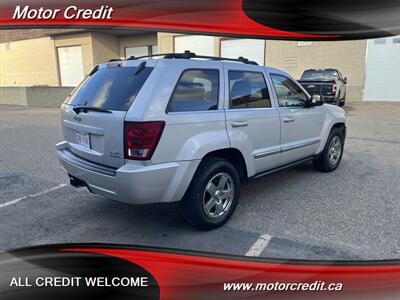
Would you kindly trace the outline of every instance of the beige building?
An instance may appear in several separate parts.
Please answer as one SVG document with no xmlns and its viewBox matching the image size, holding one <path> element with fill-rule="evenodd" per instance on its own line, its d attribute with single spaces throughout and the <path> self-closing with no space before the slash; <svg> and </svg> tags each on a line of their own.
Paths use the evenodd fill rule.
<svg viewBox="0 0 400 300">
<path fill-rule="evenodd" d="M 31 30 L 22 30 L 17 34 L 13 34 L 14 30 L 1 31 L 0 60 L 0 86 L 76 86 L 93 68 L 97 64 L 113 58 L 125 58 L 125 51 L 129 52 L 131 48 L 145 50 L 142 54 L 149 54 L 148 49 L 153 49 L 157 44 L 157 33 L 145 34 L 140 32 L 112 31 L 113 35 L 106 31 L 63 30 L 49 31 L 42 29 L 33 29 Z"/>
<path fill-rule="evenodd" d="M 159 48 L 162 53 L 167 52 L 181 51 L 187 49 L 199 54 L 229 57 L 230 56 L 238 57 L 243 56 L 256 61 L 260 64 L 281 69 L 289 73 L 296 79 L 300 79 L 304 70 L 312 68 L 338 68 L 348 80 L 347 89 L 347 98 L 354 101 L 361 100 L 364 86 L 366 53 L 367 45 L 367 40 L 349 41 L 319 42 L 306 42 L 288 41 L 268 40 L 232 39 L 217 37 L 193 36 L 189 36 L 167 33 L 158 33 L 158 40 Z M 202 40 L 197 44 L 195 40 Z"/>
<path fill-rule="evenodd" d="M 374 78 L 382 72 L 387 72 L 388 66 L 384 70 L 377 58 L 388 54 L 390 59 L 386 59 L 392 66 L 394 77 L 399 76 L 396 70 L 400 67 L 396 53 L 399 42 L 394 38 L 387 38 L 386 47 L 381 47 L 383 39 L 369 40 L 322 42 L 307 42 L 247 39 L 235 39 L 207 36 L 166 33 L 153 33 L 142 31 L 116 30 L 38 29 L 23 30 L 0 30 L 0 87 L 42 86 L 55 87 L 74 87 L 93 69 L 96 64 L 115 58 L 124 59 L 132 55 L 136 56 L 160 53 L 179 52 L 190 50 L 198 54 L 229 57 L 243 56 L 256 61 L 260 64 L 275 67 L 286 71 L 298 80 L 303 71 L 310 68 L 338 68 L 348 80 L 347 89 L 347 101 L 374 100 L 399 100 L 398 92 L 399 86 L 391 82 L 391 86 L 382 88 L 382 92 L 376 94 L 382 83 L 377 88 L 373 85 L 378 81 Z M 368 57 L 367 48 L 373 50 L 374 57 Z M 378 99 L 382 93 L 388 93 L 387 99 Z"/>
</svg>

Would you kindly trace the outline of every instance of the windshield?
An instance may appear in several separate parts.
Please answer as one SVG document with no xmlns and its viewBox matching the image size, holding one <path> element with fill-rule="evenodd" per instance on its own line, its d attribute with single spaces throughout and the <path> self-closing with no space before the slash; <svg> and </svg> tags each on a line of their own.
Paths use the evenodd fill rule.
<svg viewBox="0 0 400 300">
<path fill-rule="evenodd" d="M 127 111 L 133 102 L 136 96 L 147 79 L 153 68 L 146 67 L 136 75 L 135 73 L 137 69 L 136 67 L 116 67 L 112 68 L 100 68 L 92 75 L 87 77 L 76 90 L 70 99 L 65 103 L 77 106 L 89 106 L 109 110 Z"/>
<path fill-rule="evenodd" d="M 308 80 L 321 81 L 337 79 L 338 77 L 337 71 L 332 69 L 333 70 L 308 70 L 304 72 L 301 78 L 301 80 Z"/>
</svg>

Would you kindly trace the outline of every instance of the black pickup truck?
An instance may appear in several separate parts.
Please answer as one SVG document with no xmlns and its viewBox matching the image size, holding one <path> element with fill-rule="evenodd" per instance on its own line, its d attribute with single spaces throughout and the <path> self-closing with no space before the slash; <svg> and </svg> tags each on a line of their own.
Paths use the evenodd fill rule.
<svg viewBox="0 0 400 300">
<path fill-rule="evenodd" d="M 324 102 L 344 106 L 345 103 L 347 78 L 342 76 L 341 72 L 336 69 L 308 69 L 303 72 L 301 78 L 298 82 L 305 88 L 310 95 L 320 95 L 324 101 Z"/>
</svg>

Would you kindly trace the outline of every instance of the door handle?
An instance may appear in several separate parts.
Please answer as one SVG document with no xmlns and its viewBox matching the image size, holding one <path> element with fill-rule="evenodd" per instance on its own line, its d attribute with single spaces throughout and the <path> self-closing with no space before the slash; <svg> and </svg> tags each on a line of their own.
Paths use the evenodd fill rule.
<svg viewBox="0 0 400 300">
<path fill-rule="evenodd" d="M 243 127 L 248 126 L 248 121 L 232 121 L 231 126 L 234 127 Z"/>
<path fill-rule="evenodd" d="M 285 123 L 292 122 L 296 121 L 295 120 L 295 118 L 289 117 L 284 117 L 283 120 Z"/>
</svg>

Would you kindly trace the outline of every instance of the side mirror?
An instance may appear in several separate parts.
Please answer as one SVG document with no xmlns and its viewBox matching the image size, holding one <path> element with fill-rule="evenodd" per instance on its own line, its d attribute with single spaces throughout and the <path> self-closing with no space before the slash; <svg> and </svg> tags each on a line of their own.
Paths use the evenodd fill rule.
<svg viewBox="0 0 400 300">
<path fill-rule="evenodd" d="M 312 95 L 309 99 L 305 101 L 304 106 L 305 107 L 311 107 L 323 105 L 324 102 L 321 96 L 319 95 Z"/>
<path fill-rule="evenodd" d="M 344 77 L 343 82 L 345 84 L 347 84 L 347 77 Z"/>
</svg>

